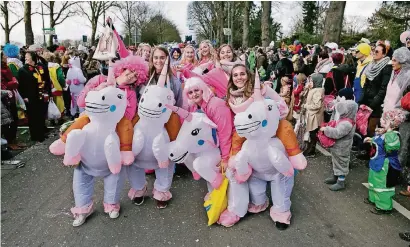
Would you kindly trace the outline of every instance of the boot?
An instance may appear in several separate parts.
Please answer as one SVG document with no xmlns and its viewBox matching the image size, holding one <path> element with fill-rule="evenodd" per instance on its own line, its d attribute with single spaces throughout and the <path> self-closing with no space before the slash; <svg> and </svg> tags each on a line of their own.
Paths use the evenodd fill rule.
<svg viewBox="0 0 410 247">
<path fill-rule="evenodd" d="M 315 146 L 314 146 L 312 141 L 310 142 L 308 142 L 306 150 L 303 153 L 303 154 L 306 158 L 311 157 L 315 157 Z"/>
<path fill-rule="evenodd" d="M 325 179 L 324 182 L 326 184 L 336 184 L 337 182 L 338 177 L 334 175 L 332 175 L 332 176 Z"/>
<path fill-rule="evenodd" d="M 329 189 L 333 191 L 337 191 L 344 190 L 345 188 L 345 183 L 344 178 L 342 181 L 339 177 L 337 181 L 337 182 L 329 187 Z"/>
</svg>

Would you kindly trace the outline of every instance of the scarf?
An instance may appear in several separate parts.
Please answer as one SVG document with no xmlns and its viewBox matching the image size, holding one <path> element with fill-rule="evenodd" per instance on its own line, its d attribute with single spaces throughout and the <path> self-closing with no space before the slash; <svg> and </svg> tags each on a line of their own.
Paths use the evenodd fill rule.
<svg viewBox="0 0 410 247">
<path fill-rule="evenodd" d="M 243 88 L 235 90 L 231 88 L 229 91 L 230 93 L 230 99 L 229 99 L 232 104 L 237 105 L 242 103 L 247 99 L 244 94 L 245 87 L 243 87 Z"/>
<path fill-rule="evenodd" d="M 314 72 L 316 73 L 320 73 L 318 72 L 321 71 L 323 67 L 327 65 L 332 63 L 332 61 L 328 58 L 326 59 L 321 60 L 318 64 L 317 64 Z"/>
<path fill-rule="evenodd" d="M 372 61 L 367 67 L 365 72 L 366 78 L 370 80 L 370 81 L 374 80 L 375 77 L 378 76 L 382 69 L 390 62 L 390 58 L 388 57 L 384 57 L 384 58 L 377 62 L 376 61 Z"/>
</svg>

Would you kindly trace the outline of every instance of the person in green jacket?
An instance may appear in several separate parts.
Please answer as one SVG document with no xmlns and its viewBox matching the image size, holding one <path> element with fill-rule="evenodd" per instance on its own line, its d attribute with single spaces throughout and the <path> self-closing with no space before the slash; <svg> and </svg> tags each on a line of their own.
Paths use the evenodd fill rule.
<svg viewBox="0 0 410 247">
<path fill-rule="evenodd" d="M 395 194 L 395 186 L 399 183 L 400 174 L 402 169 L 398 157 L 398 152 L 400 149 L 400 139 L 397 131 L 396 131 L 400 124 L 405 121 L 405 114 L 400 110 L 396 109 L 390 111 L 384 112 L 381 119 L 381 124 L 382 128 L 377 129 L 375 137 L 371 138 L 367 137 L 364 141 L 372 144 L 371 156 L 372 155 L 369 165 L 369 172 L 368 181 L 369 187 L 368 198 L 365 198 L 364 203 L 376 206 L 372 209 L 370 211 L 375 214 L 388 214 L 392 212 L 393 206 L 393 202 L 392 198 Z"/>
</svg>

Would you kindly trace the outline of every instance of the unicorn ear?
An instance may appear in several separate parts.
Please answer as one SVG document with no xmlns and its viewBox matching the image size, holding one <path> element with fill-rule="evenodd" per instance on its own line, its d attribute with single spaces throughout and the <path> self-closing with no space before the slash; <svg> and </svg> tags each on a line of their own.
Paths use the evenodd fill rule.
<svg viewBox="0 0 410 247">
<path fill-rule="evenodd" d="M 206 118 L 205 114 L 203 114 L 202 119 L 202 121 L 213 128 L 215 128 L 216 130 L 217 127 L 218 126 L 207 117 Z"/>
</svg>

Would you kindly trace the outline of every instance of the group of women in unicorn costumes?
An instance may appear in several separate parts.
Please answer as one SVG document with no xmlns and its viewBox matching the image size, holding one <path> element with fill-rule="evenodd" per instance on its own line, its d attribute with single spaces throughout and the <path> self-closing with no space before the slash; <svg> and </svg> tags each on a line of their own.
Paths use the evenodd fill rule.
<svg viewBox="0 0 410 247">
<path fill-rule="evenodd" d="M 156 177 L 152 193 L 158 209 L 166 208 L 172 197 L 171 188 L 175 164 L 184 164 L 191 172 L 195 180 L 206 179 L 209 194 L 204 195 L 205 201 L 211 191 L 220 187 L 225 175 L 228 179 L 228 206 L 217 222 L 226 227 L 231 227 L 249 212 L 258 213 L 266 210 L 270 204 L 266 192 L 267 184 L 271 187 L 272 206 L 269 213 L 278 229 L 285 230 L 290 224 L 291 214 L 290 210 L 291 204 L 290 198 L 294 182 L 294 171 L 306 168 L 307 162 L 300 150 L 291 124 L 285 120 L 288 110 L 286 103 L 267 83 L 260 82 L 258 74 L 253 74 L 235 54 L 229 45 L 222 45 L 215 53 L 210 42 L 205 41 L 200 44 L 200 61 L 177 71 L 184 76 L 183 84 L 170 67 L 168 50 L 162 47 L 152 48 L 149 64 L 141 57 L 129 55 L 111 64 L 108 76 L 99 75 L 89 81 L 76 99 L 78 105 L 86 110 L 50 147 L 50 151 L 57 155 L 64 155 L 64 164 L 76 166 L 73 179 L 75 206 L 72 210 L 74 217 L 73 226 L 81 226 L 94 209 L 92 200 L 94 180 L 97 176 L 104 178 L 104 211 L 112 218 L 118 218 L 120 209 L 120 193 L 127 177 L 131 186 L 128 195 L 135 205 L 142 205 L 147 192 L 145 169 L 154 169 Z"/>
</svg>

